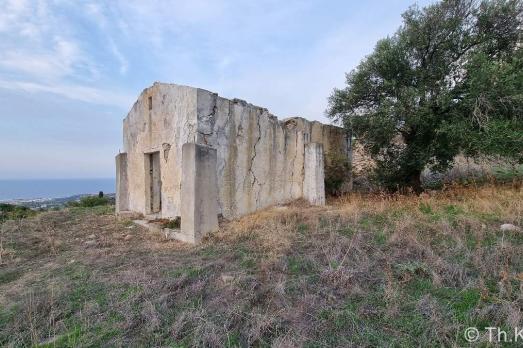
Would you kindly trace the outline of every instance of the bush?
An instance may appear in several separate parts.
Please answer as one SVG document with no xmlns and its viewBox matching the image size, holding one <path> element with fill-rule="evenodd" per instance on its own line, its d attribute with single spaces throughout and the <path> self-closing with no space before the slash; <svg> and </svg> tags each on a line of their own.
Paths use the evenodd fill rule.
<svg viewBox="0 0 523 348">
<path fill-rule="evenodd" d="M 494 176 L 497 182 L 509 182 L 523 178 L 523 165 L 519 165 L 521 166 L 504 167 L 500 167 L 494 168 Z"/>
<path fill-rule="evenodd" d="M 12 205 L 13 204 L 0 203 L 0 222 L 7 220 L 14 220 L 21 219 L 32 216 L 36 215 L 36 212 L 24 206 Z"/>
<path fill-rule="evenodd" d="M 107 205 L 110 203 L 106 197 L 94 196 L 88 196 L 80 198 L 80 201 L 70 202 L 68 205 L 72 207 L 91 207 Z"/>
<path fill-rule="evenodd" d="M 169 220 L 163 223 L 162 225 L 164 228 L 175 229 L 180 229 L 181 223 L 181 218 L 179 217 L 174 218 L 176 219 Z"/>
<path fill-rule="evenodd" d="M 342 192 L 342 186 L 347 180 L 350 176 L 351 170 L 351 165 L 346 155 L 340 152 L 333 152 L 325 155 L 325 190 L 326 194 L 334 196 L 339 196 Z"/>
</svg>

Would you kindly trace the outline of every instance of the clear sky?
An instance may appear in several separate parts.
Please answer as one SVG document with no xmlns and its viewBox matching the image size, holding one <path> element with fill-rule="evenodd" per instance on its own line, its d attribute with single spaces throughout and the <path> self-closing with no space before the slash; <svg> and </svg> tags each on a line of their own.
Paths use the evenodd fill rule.
<svg viewBox="0 0 523 348">
<path fill-rule="evenodd" d="M 361 59 L 371 52 L 377 40 L 393 33 L 401 23 L 402 14 L 415 0 L 366 1 L 338 0 L 325 1 L 263 0 L 228 1 L 218 0 L 167 1 L 161 0 L 0 0 L 0 178 L 89 178 L 114 176 L 114 156 L 122 145 L 121 122 L 141 91 L 155 81 L 170 82 L 204 88 L 230 98 L 236 97 L 267 108 L 280 118 L 298 116 L 328 122 L 324 114 L 328 96 L 334 87 L 343 87 L 345 73 L 353 69 Z M 433 1 L 421 0 L 416 3 L 422 6 Z"/>
</svg>

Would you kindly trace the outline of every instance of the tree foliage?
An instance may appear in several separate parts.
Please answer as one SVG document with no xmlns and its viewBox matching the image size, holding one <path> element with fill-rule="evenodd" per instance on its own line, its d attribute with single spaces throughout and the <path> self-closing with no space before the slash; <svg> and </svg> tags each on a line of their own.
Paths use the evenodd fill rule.
<svg viewBox="0 0 523 348">
<path fill-rule="evenodd" d="M 358 137 L 377 164 L 376 175 L 387 188 L 410 187 L 419 190 L 421 171 L 425 168 L 441 171 L 451 167 L 456 154 L 463 153 L 470 156 L 499 155 L 523 162 L 523 99 L 522 4 L 520 0 L 496 0 L 479 2 L 472 0 L 446 0 L 421 9 L 414 6 L 403 14 L 403 24 L 395 34 L 378 42 L 373 52 L 361 62 L 357 68 L 346 75 L 346 88 L 335 89 L 329 100 L 328 115 L 348 128 Z"/>
</svg>

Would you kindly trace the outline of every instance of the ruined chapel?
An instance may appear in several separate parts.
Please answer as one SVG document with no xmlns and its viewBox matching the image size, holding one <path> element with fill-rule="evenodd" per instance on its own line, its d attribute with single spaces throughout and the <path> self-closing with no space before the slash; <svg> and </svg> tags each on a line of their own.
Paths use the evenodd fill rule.
<svg viewBox="0 0 523 348">
<path fill-rule="evenodd" d="M 147 220 L 164 219 L 178 219 L 181 223 L 180 230 L 170 232 L 173 238 L 193 243 L 197 242 L 207 233 L 217 228 L 219 218 L 232 219 L 269 206 L 303 198 L 316 205 L 325 205 L 324 171 L 325 155 L 331 152 L 337 152 L 349 156 L 349 140 L 344 129 L 297 117 L 279 120 L 265 109 L 238 99 L 229 100 L 203 89 L 164 83 L 156 83 L 142 92 L 123 122 L 123 151 L 116 156 L 116 214 L 141 214 Z"/>
</svg>

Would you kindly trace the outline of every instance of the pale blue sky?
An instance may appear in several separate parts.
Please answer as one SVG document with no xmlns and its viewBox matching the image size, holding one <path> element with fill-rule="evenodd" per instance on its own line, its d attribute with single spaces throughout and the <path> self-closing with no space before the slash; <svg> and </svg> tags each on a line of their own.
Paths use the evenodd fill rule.
<svg viewBox="0 0 523 348">
<path fill-rule="evenodd" d="M 121 121 L 140 92 L 155 81 L 170 82 L 204 88 L 229 98 L 237 97 L 267 108 L 280 118 L 297 115 L 326 122 L 324 114 L 328 96 L 334 87 L 343 87 L 345 73 L 354 68 L 361 59 L 371 52 L 377 40 L 393 33 L 401 23 L 401 15 L 415 0 L 367 1 L 311 1 L 275 0 L 261 1 L 194 0 L 188 1 L 137 0 L 86 1 L 72 0 L 0 0 L 0 178 L 78 178 L 114 176 L 114 156 L 121 146 Z M 416 1 L 421 6 L 433 1 Z"/>
</svg>

